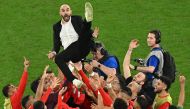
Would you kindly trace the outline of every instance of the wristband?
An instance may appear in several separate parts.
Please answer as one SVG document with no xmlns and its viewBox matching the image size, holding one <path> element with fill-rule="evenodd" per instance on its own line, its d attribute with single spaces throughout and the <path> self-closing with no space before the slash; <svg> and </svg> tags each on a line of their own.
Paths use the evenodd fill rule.
<svg viewBox="0 0 190 109">
<path fill-rule="evenodd" d="M 98 68 L 102 67 L 101 66 L 101 64 L 98 64 Z"/>
</svg>

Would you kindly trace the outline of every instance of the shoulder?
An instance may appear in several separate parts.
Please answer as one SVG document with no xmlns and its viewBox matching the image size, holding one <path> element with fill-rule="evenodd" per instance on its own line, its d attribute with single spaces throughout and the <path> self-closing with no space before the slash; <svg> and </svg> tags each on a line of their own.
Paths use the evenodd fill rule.
<svg viewBox="0 0 190 109">
<path fill-rule="evenodd" d="M 83 20 L 81 16 L 75 15 L 76 16 L 71 16 L 71 20 L 72 24 L 82 24 L 83 22 Z"/>
<path fill-rule="evenodd" d="M 107 60 L 107 61 L 116 62 L 117 63 L 115 56 L 109 56 Z"/>
<path fill-rule="evenodd" d="M 161 49 L 153 49 L 151 52 L 151 54 L 162 54 L 162 53 Z"/>
<path fill-rule="evenodd" d="M 153 55 L 160 59 L 162 56 L 163 58 L 163 54 L 161 50 L 152 50 L 150 54 L 151 54 L 151 57 Z"/>
<path fill-rule="evenodd" d="M 72 17 L 71 15 L 71 21 L 72 23 L 83 22 L 83 21 L 82 17 L 77 15 L 73 15 Z"/>
<path fill-rule="evenodd" d="M 61 26 L 61 20 L 59 20 L 59 21 L 54 24 L 53 23 L 53 28 L 60 26 Z"/>
<path fill-rule="evenodd" d="M 119 65 L 117 61 L 114 57 L 109 57 L 104 61 L 104 65 L 106 65 L 108 67 L 113 68 L 117 68 Z"/>
<path fill-rule="evenodd" d="M 70 17 L 73 19 L 80 20 L 82 20 L 82 17 L 78 15 L 74 15 Z"/>
<path fill-rule="evenodd" d="M 171 104 L 172 102 L 172 96 L 171 98 L 170 93 L 167 97 L 167 99 Z"/>
</svg>

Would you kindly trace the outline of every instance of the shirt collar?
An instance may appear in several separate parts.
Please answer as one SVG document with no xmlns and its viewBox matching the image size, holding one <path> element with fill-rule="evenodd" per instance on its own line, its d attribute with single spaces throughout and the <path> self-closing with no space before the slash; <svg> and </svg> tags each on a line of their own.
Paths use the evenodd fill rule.
<svg viewBox="0 0 190 109">
<path fill-rule="evenodd" d="M 65 22 L 62 18 L 61 22 L 61 25 L 68 24 L 66 23 L 71 23 L 71 15 L 70 18 L 68 22 Z M 63 22 L 64 22 L 64 23 L 63 24 Z"/>
</svg>

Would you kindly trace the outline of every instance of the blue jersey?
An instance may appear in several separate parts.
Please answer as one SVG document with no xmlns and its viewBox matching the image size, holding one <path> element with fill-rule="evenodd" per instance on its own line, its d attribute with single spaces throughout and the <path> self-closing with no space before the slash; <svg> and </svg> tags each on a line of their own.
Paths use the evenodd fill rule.
<svg viewBox="0 0 190 109">
<path fill-rule="evenodd" d="M 103 63 L 100 63 L 107 67 L 112 68 L 113 68 L 117 69 L 118 67 L 119 66 L 117 61 L 114 56 L 112 56 L 108 57 Z M 107 76 L 104 72 L 100 71 L 98 72 L 100 76 L 104 76 L 105 80 L 107 77 Z"/>
<path fill-rule="evenodd" d="M 158 70 L 160 61 L 157 56 L 153 55 L 152 56 L 151 55 L 147 61 L 146 66 L 151 66 L 155 67 L 154 72 L 157 72 Z M 152 79 L 154 77 L 151 73 L 147 73 L 147 75 L 148 79 Z M 159 48 L 153 48 L 151 51 L 151 52 L 153 51 L 162 50 Z"/>
</svg>

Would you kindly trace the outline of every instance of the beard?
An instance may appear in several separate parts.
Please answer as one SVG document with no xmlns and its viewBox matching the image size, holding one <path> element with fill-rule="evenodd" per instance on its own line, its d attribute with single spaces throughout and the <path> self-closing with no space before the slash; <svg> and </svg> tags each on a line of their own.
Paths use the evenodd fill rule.
<svg viewBox="0 0 190 109">
<path fill-rule="evenodd" d="M 155 93 L 159 93 L 163 91 L 161 90 L 154 90 Z"/>
<path fill-rule="evenodd" d="M 62 17 L 65 22 L 68 22 L 69 21 L 71 16 L 67 14 L 66 14 L 63 16 Z"/>
</svg>

